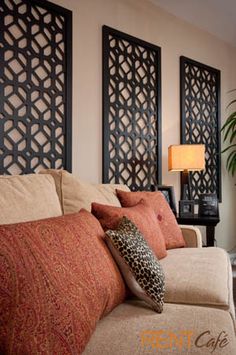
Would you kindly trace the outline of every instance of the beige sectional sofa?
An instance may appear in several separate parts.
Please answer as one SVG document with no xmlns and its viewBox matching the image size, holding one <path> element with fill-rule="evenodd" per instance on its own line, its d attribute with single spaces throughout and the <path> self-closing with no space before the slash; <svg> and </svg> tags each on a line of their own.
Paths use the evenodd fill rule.
<svg viewBox="0 0 236 355">
<path fill-rule="evenodd" d="M 99 321 L 85 349 L 83 354 L 102 355 L 148 354 L 236 354 L 235 319 L 232 286 L 232 278 L 231 267 L 227 253 L 219 248 L 202 248 L 200 231 L 193 227 L 181 226 L 187 248 L 168 250 L 168 254 L 161 262 L 165 274 L 166 282 L 165 304 L 163 313 L 157 314 L 145 303 L 136 299 L 128 299 Z M 0 224 L 7 224 L 52 217 L 77 211 L 81 208 L 90 208 L 91 202 L 96 202 L 115 205 L 120 205 L 115 193 L 116 185 L 92 185 L 84 182 L 64 171 L 47 170 L 39 174 L 23 176 L 0 177 Z M 129 190 L 127 187 L 119 185 L 119 189 Z"/>
</svg>

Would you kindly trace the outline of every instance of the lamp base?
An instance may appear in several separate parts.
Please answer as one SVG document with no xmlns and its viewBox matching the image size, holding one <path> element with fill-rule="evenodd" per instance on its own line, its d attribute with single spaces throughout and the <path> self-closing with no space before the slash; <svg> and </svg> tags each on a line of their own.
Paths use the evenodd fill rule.
<svg viewBox="0 0 236 355">
<path fill-rule="evenodd" d="M 194 215 L 194 200 L 180 200 L 179 203 L 179 216 L 182 217 L 190 217 Z"/>
<path fill-rule="evenodd" d="M 192 195 L 191 186 L 189 178 L 189 172 L 188 170 L 184 170 L 181 174 L 181 200 L 190 200 L 192 199 Z"/>
</svg>

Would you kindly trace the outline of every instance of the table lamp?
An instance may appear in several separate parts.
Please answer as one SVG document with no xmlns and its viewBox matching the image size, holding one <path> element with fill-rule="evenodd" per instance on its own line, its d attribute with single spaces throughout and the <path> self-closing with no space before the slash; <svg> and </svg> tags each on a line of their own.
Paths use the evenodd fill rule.
<svg viewBox="0 0 236 355">
<path fill-rule="evenodd" d="M 181 177 L 181 201 L 187 201 L 192 200 L 192 196 L 191 185 L 189 179 L 189 171 L 199 171 L 204 170 L 205 166 L 205 146 L 202 144 L 183 144 L 179 145 L 173 145 L 169 146 L 168 151 L 168 171 L 178 171 L 182 172 Z"/>
</svg>

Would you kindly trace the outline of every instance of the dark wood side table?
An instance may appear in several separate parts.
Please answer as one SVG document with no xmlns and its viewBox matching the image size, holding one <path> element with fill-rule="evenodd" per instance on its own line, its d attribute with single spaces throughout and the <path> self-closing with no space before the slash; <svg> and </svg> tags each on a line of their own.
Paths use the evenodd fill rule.
<svg viewBox="0 0 236 355">
<path fill-rule="evenodd" d="M 219 217 L 201 217 L 196 214 L 192 216 L 181 217 L 177 215 L 176 217 L 178 224 L 187 225 L 193 225 L 206 226 L 206 239 L 207 247 L 210 246 L 214 246 L 215 238 L 215 226 L 219 223 L 220 219 Z"/>
</svg>

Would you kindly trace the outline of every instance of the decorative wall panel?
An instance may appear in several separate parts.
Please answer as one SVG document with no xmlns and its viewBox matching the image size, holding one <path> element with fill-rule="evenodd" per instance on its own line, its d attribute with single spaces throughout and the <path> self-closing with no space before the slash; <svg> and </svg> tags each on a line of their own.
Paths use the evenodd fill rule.
<svg viewBox="0 0 236 355">
<path fill-rule="evenodd" d="M 41 168 L 62 168 L 71 169 L 71 71 L 72 67 L 71 58 L 71 30 L 72 23 L 70 11 L 45 1 L 9 0 L 1 0 L 0 5 L 0 133 L 0 174 L 15 174 L 32 173 Z"/>
<path fill-rule="evenodd" d="M 192 191 L 193 199 L 198 200 L 199 193 L 216 193 L 220 201 L 221 199 L 221 170 L 220 147 L 220 71 L 185 57 L 180 57 L 181 113 L 181 143 L 192 144 L 204 144 L 206 152 L 205 157 L 206 166 L 204 171 L 200 172 L 194 172 L 190 173 L 190 180 Z"/>
<path fill-rule="evenodd" d="M 103 183 L 125 183 L 133 190 L 150 190 L 151 185 L 161 184 L 161 73 L 161 51 L 158 47 L 105 26 L 103 30 Z"/>
</svg>

